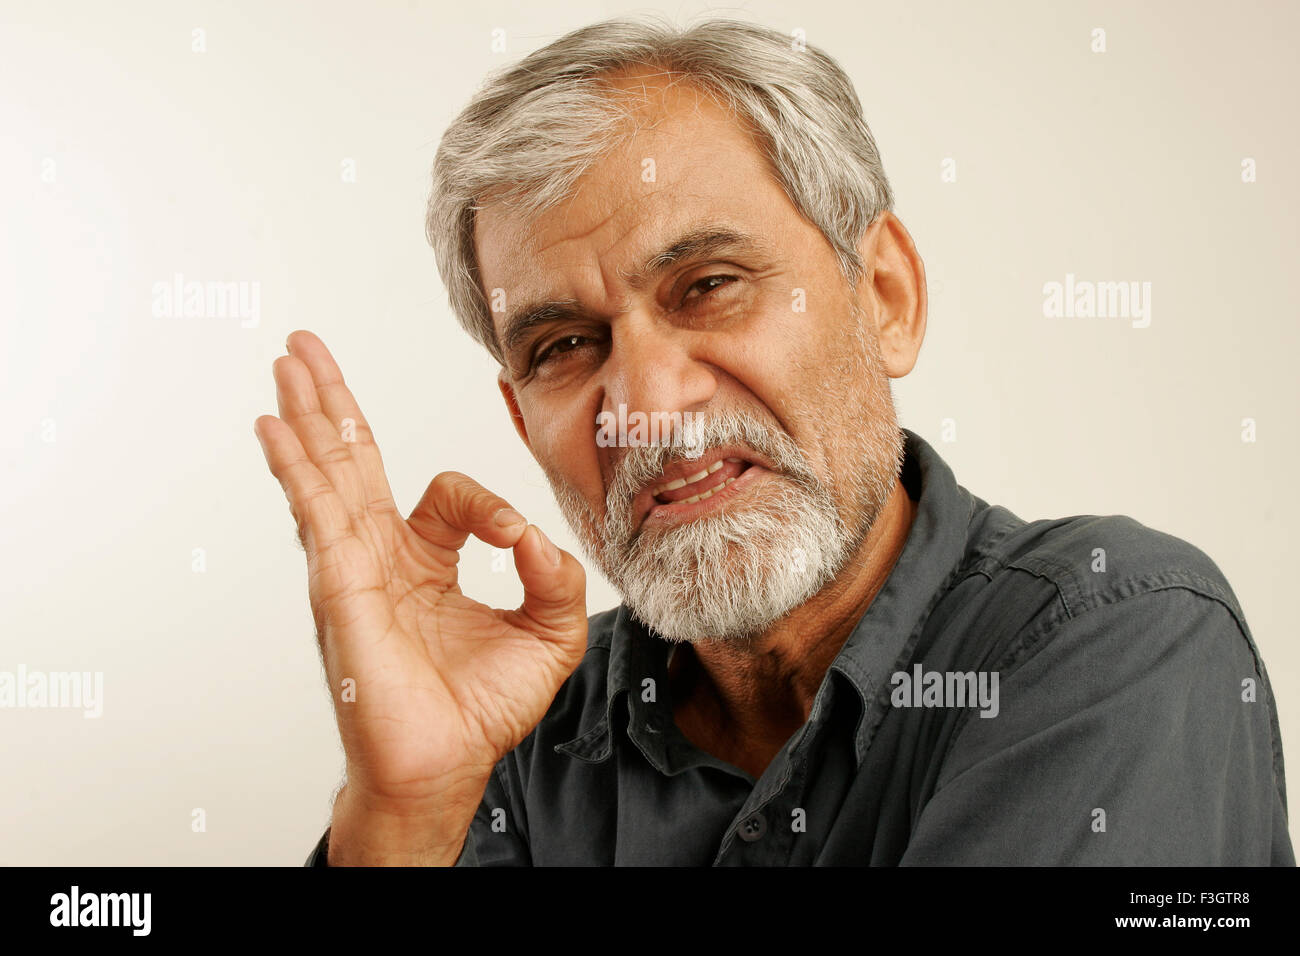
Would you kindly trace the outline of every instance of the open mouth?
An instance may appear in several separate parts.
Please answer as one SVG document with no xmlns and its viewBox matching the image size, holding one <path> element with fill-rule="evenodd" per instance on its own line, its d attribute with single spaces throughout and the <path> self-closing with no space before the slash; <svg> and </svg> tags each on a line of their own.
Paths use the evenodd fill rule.
<svg viewBox="0 0 1300 956">
<path fill-rule="evenodd" d="M 762 463 L 739 456 L 746 453 L 740 448 L 718 449 L 694 462 L 684 462 L 672 467 L 654 483 L 645 487 L 637 497 L 637 509 L 643 524 L 676 524 L 722 508 L 725 503 L 738 496 L 754 481 L 770 472 Z"/>
<path fill-rule="evenodd" d="M 708 498 L 734 482 L 751 464 L 738 458 L 728 458 L 718 460 L 694 473 L 651 488 L 651 494 L 657 504 L 691 504 Z"/>
</svg>

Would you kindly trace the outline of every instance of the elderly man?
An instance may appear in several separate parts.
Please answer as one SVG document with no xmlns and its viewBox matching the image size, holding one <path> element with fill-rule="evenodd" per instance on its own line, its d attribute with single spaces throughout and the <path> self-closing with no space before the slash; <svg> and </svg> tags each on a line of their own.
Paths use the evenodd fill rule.
<svg viewBox="0 0 1300 956">
<path fill-rule="evenodd" d="M 280 417 L 261 416 L 254 427 L 292 508 L 309 561 L 309 592 L 347 759 L 347 779 L 310 864 L 1291 864 L 1281 746 L 1272 689 L 1237 600 L 1216 565 L 1196 547 L 1120 516 L 1026 521 L 965 491 L 933 448 L 897 422 L 889 382 L 913 368 L 926 330 L 924 263 L 901 222 L 852 84 L 827 55 L 757 26 L 718 20 L 684 31 L 650 20 L 617 20 L 573 32 L 492 78 L 446 132 L 437 155 L 427 228 L 458 319 L 500 361 L 499 387 L 519 437 L 544 470 L 584 550 L 625 598 L 620 608 L 587 617 L 583 567 L 484 485 L 456 472 L 438 475 L 407 520 L 396 510 L 368 424 L 323 343 L 297 331 L 274 366 Z M 526 598 L 517 610 L 493 610 L 459 591 L 455 561 L 469 534 L 513 553 Z M 637 440 L 645 429 L 603 429 L 612 420 L 669 422 L 667 440 Z"/>
</svg>

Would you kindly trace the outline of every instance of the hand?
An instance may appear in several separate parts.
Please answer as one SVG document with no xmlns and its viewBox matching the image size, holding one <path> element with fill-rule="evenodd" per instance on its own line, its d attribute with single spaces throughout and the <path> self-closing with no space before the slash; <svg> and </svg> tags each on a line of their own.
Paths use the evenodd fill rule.
<svg viewBox="0 0 1300 956">
<path fill-rule="evenodd" d="M 273 363 L 280 417 L 261 415 L 253 425 L 269 467 L 285 491 L 307 558 L 309 596 L 346 758 L 349 806 L 398 818 L 440 817 L 457 852 L 494 765 L 533 729 L 586 649 L 585 571 L 573 556 L 561 551 L 502 500 L 462 473 L 438 474 L 409 518 L 403 521 L 393 498 L 372 433 L 330 353 L 316 335 L 299 330 L 288 338 L 288 353 Z M 458 553 L 470 534 L 498 548 L 511 548 L 526 597 L 517 610 L 497 610 L 463 595 L 458 585 Z M 351 679 L 356 699 L 349 703 L 342 690 Z M 348 418 L 356 440 L 343 440 Z"/>
</svg>

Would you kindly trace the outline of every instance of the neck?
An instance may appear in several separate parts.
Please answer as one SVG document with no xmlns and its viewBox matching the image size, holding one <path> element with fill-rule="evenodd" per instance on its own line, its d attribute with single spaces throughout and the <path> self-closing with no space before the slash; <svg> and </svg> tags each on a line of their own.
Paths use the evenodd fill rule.
<svg viewBox="0 0 1300 956">
<path fill-rule="evenodd" d="M 807 721 L 816 694 L 831 663 L 887 579 L 905 545 L 917 509 L 900 481 L 896 481 L 884 508 L 857 551 L 833 582 L 760 635 L 743 644 L 679 645 L 670 662 L 669 675 L 676 723 L 685 736 L 703 750 L 725 759 L 757 778 L 793 733 Z"/>
</svg>

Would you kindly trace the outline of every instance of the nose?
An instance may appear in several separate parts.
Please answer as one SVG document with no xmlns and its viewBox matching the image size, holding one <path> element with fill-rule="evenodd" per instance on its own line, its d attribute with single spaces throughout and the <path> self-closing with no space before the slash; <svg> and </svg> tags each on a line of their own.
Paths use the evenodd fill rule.
<svg viewBox="0 0 1300 956">
<path fill-rule="evenodd" d="M 603 369 L 605 374 L 603 410 L 619 416 L 619 405 L 625 406 L 628 419 L 636 412 L 645 413 L 648 422 L 660 422 L 659 441 L 667 444 L 676 438 L 670 434 L 680 419 L 672 414 L 697 410 L 713 398 L 718 388 L 718 378 L 715 368 L 697 356 L 699 337 L 691 332 L 642 320 L 631 314 L 625 314 L 615 323 L 611 338 L 611 350 Z"/>
</svg>

